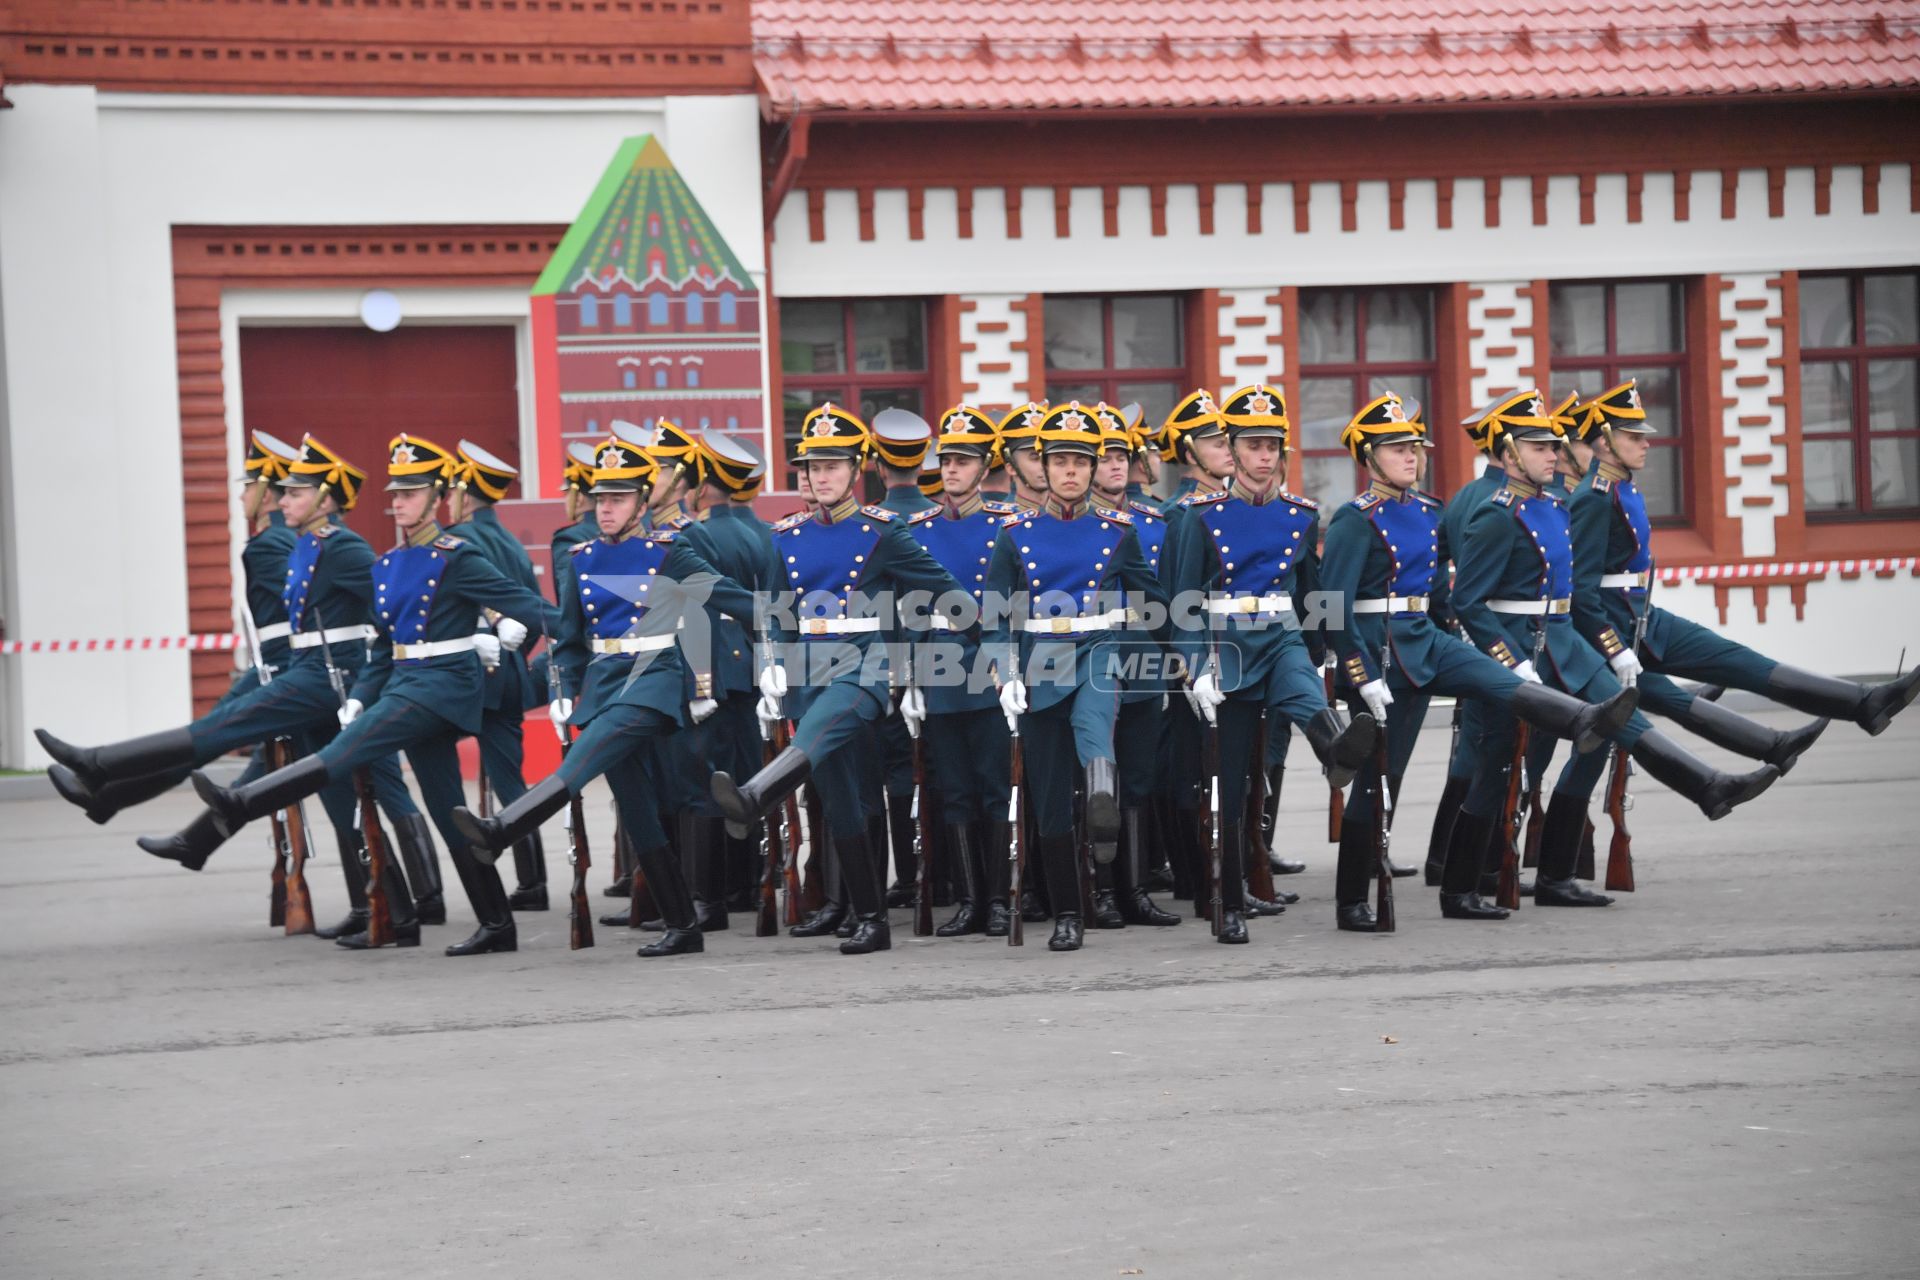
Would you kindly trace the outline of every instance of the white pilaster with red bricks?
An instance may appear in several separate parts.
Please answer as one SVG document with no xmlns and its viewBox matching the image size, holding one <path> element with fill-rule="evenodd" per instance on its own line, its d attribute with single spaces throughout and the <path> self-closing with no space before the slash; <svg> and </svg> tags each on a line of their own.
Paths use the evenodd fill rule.
<svg viewBox="0 0 1920 1280">
<path fill-rule="evenodd" d="M 1470 409 L 1528 385 L 1535 362 L 1533 300 L 1529 281 L 1473 283 L 1469 288 L 1468 315 L 1470 389 Z"/>
<path fill-rule="evenodd" d="M 1790 499 L 1787 483 L 1785 447 L 1786 417 L 1783 368 L 1783 296 L 1778 275 L 1766 273 L 1724 275 L 1720 279 L 1717 332 L 1721 362 L 1722 415 L 1719 444 L 1724 448 L 1727 478 L 1726 514 L 1741 525 L 1742 553 L 1750 558 L 1775 555 L 1775 519 L 1786 513 Z"/>
<path fill-rule="evenodd" d="M 1283 378 L 1285 361 L 1279 293 L 1271 288 L 1220 289 L 1219 294 L 1217 391 L 1220 395 L 1257 381 L 1279 386 Z"/>
<path fill-rule="evenodd" d="M 1004 409 L 1026 400 L 1025 388 L 1029 376 L 1027 342 L 1028 312 L 1023 308 L 1027 294 L 984 294 L 961 296 L 960 340 L 962 393 L 967 402 L 983 408 Z"/>
</svg>

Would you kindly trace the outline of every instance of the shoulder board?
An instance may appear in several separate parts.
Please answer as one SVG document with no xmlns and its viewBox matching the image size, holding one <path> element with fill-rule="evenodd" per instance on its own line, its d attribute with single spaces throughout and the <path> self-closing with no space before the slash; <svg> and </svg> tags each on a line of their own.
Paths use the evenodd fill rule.
<svg viewBox="0 0 1920 1280">
<path fill-rule="evenodd" d="M 1097 504 L 1090 504 L 1091 509 L 1096 515 L 1119 524 L 1128 525 L 1133 523 L 1132 517 L 1124 512 L 1110 508 L 1103 507 Z"/>
<path fill-rule="evenodd" d="M 1032 512 L 1027 510 L 1018 509 L 1000 518 L 998 522 L 1001 527 L 1012 527 L 1022 522 L 1031 516 Z"/>
<path fill-rule="evenodd" d="M 457 549 L 467 545 L 467 540 L 461 537 L 450 535 L 444 535 L 431 543 L 435 548 L 449 551 Z"/>
<path fill-rule="evenodd" d="M 1490 495 L 1490 502 L 1505 507 L 1512 507 L 1515 496 L 1512 490 L 1503 487 Z"/>
<path fill-rule="evenodd" d="M 656 530 L 675 530 L 687 527 L 693 522 L 684 514 L 677 514 L 656 526 Z"/>
<path fill-rule="evenodd" d="M 771 526 L 772 532 L 779 533 L 787 532 L 809 521 L 811 517 L 809 512 L 802 510 L 790 514 L 779 520 Z"/>
<path fill-rule="evenodd" d="M 998 515 L 1009 515 L 1017 512 L 1021 509 L 1014 503 L 983 499 L 982 508 L 987 512 Z"/>
<path fill-rule="evenodd" d="M 653 542 L 664 544 L 673 542 L 681 531 L 681 527 L 676 525 L 657 527 L 643 535 Z"/>
<path fill-rule="evenodd" d="M 1129 513 L 1136 514 L 1146 518 L 1149 522 L 1166 519 L 1161 512 L 1150 504 L 1135 498 L 1128 503 L 1127 509 Z"/>
<path fill-rule="evenodd" d="M 1317 502 L 1309 498 L 1291 493 L 1283 490 L 1280 495 L 1282 499 L 1292 504 L 1308 510 L 1316 511 L 1320 508 Z"/>
<path fill-rule="evenodd" d="M 1190 507 L 1210 502 L 1218 501 L 1226 497 L 1226 492 L 1222 490 L 1203 491 L 1197 490 L 1186 495 L 1178 500 L 1178 505 L 1184 507 Z"/>
<path fill-rule="evenodd" d="M 598 542 L 597 538 L 583 541 L 573 545 L 567 549 L 569 555 L 576 556 L 580 555 Z"/>
<path fill-rule="evenodd" d="M 1355 509 L 1361 511 L 1368 511 L 1382 502 L 1383 498 L 1379 494 L 1369 491 L 1354 498 L 1349 504 Z"/>
<path fill-rule="evenodd" d="M 919 524 L 937 518 L 941 513 L 940 508 L 934 507 L 915 513 L 908 518 L 908 524 Z"/>
<path fill-rule="evenodd" d="M 313 537 L 323 540 L 330 538 L 336 534 L 342 526 L 330 524 L 324 524 L 310 531 Z"/>
<path fill-rule="evenodd" d="M 1430 509 L 1440 509 L 1444 507 L 1444 502 L 1436 496 L 1426 492 L 1415 490 L 1413 496 Z"/>
<path fill-rule="evenodd" d="M 1597 474 L 1592 477 L 1592 487 L 1595 492 L 1604 493 L 1610 493 L 1613 487 L 1611 479 Z"/>
<path fill-rule="evenodd" d="M 864 505 L 859 508 L 862 514 L 874 519 L 887 523 L 893 522 L 899 518 L 895 513 L 876 505 Z"/>
</svg>

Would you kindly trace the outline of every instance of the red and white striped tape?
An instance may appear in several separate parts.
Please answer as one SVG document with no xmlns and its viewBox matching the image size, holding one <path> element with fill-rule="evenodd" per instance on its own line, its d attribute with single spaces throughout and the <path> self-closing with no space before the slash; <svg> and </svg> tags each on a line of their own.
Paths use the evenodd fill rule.
<svg viewBox="0 0 1920 1280">
<path fill-rule="evenodd" d="M 232 633 L 174 636 L 21 641 L 0 641 L 0 654 L 26 654 L 121 651 L 197 650 L 233 650 L 240 647 L 241 639 Z"/>
<path fill-rule="evenodd" d="M 1920 557 L 1895 557 L 1889 558 L 1791 562 L 1766 562 L 1672 567 L 1659 569 L 1660 581 L 1669 584 L 1684 580 L 1715 581 L 1731 581 L 1798 576 L 1822 576 L 1831 572 L 1838 572 L 1844 575 L 1912 571 L 1920 564 Z"/>
</svg>

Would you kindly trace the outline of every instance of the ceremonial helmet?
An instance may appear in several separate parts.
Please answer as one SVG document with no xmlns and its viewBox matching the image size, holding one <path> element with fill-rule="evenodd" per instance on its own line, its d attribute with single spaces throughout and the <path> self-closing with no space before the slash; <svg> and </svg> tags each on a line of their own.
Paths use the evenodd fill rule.
<svg viewBox="0 0 1920 1280">
<path fill-rule="evenodd" d="M 708 480 L 725 490 L 731 502 L 748 502 L 761 488 L 767 469 L 766 462 L 750 445 L 726 433 L 709 430 L 701 434 L 697 447 L 701 467 Z"/>
<path fill-rule="evenodd" d="M 596 451 L 593 445 L 583 441 L 568 442 L 565 451 L 565 463 L 563 469 L 561 490 L 563 494 L 570 490 L 585 493 L 592 487 L 593 475 L 596 465 Z"/>
<path fill-rule="evenodd" d="M 1419 420 L 1418 402 L 1408 405 L 1394 392 L 1389 391 L 1368 402 L 1351 419 L 1341 435 L 1341 441 L 1358 463 L 1369 464 L 1371 451 L 1382 445 L 1407 442 L 1429 447 L 1425 426 Z"/>
<path fill-rule="evenodd" d="M 1043 461 L 1049 457 L 1077 454 L 1097 459 L 1104 447 L 1098 424 L 1093 410 L 1084 408 L 1075 400 L 1067 404 L 1047 409 L 1039 427 L 1037 448 Z"/>
<path fill-rule="evenodd" d="M 1223 434 L 1224 428 L 1220 411 L 1211 393 L 1204 389 L 1197 389 L 1177 403 L 1164 421 L 1160 435 L 1161 456 L 1167 461 L 1184 461 L 1186 456 L 1186 442 L 1189 438 Z"/>
<path fill-rule="evenodd" d="M 612 425 L 612 436 L 598 447 L 590 492 L 595 495 L 634 492 L 644 494 L 651 490 L 659 472 L 659 464 L 648 450 L 653 435 L 629 423 L 617 422 Z"/>
<path fill-rule="evenodd" d="M 651 430 L 635 437 L 647 440 L 645 448 L 669 483 L 680 474 L 690 473 L 695 487 L 706 481 L 706 466 L 693 435 L 679 424 L 660 416 Z"/>
<path fill-rule="evenodd" d="M 1596 435 L 1618 430 L 1642 434 L 1655 434 L 1655 429 L 1646 422 L 1646 412 L 1638 393 L 1636 379 L 1630 379 L 1581 403 L 1574 412 L 1578 418 L 1578 433 L 1581 440 L 1590 442 Z"/>
<path fill-rule="evenodd" d="M 978 457 L 993 462 L 999 452 L 1000 440 L 998 425 L 991 417 L 973 406 L 961 404 L 948 409 L 940 418 L 933 454 L 936 458 L 953 455 Z"/>
<path fill-rule="evenodd" d="M 1275 438 L 1281 442 L 1282 453 L 1289 449 L 1291 426 L 1287 411 L 1284 394 L 1279 388 L 1265 384 L 1253 384 L 1234 391 L 1228 395 L 1221 410 L 1224 427 L 1230 439 Z"/>
<path fill-rule="evenodd" d="M 1505 452 L 1509 443 L 1526 440 L 1542 440 L 1558 444 L 1565 440 L 1564 429 L 1549 415 L 1540 392 L 1533 388 L 1523 388 L 1509 393 L 1482 407 L 1463 420 L 1462 424 L 1481 452 L 1495 458 Z"/>
<path fill-rule="evenodd" d="M 457 462 L 452 480 L 455 488 L 477 492 L 490 501 L 500 501 L 505 497 L 513 480 L 518 476 L 518 470 L 481 447 L 463 438 L 457 446 Z"/>
<path fill-rule="evenodd" d="M 870 425 L 872 451 L 879 461 L 889 467 L 905 470 L 920 468 L 933 442 L 933 430 L 920 414 L 904 408 L 888 407 L 876 414 Z"/>
<path fill-rule="evenodd" d="M 277 485 L 288 475 L 291 464 L 301 459 L 301 450 L 265 432 L 256 430 L 249 433 L 249 445 L 240 482 L 267 485 Z"/>
<path fill-rule="evenodd" d="M 458 459 L 451 451 L 421 436 L 403 433 L 389 441 L 388 483 L 385 487 L 387 491 L 446 486 L 451 482 L 459 467 Z"/>
<path fill-rule="evenodd" d="M 309 434 L 303 438 L 298 460 L 289 464 L 287 473 L 279 482 L 282 487 L 317 487 L 331 492 L 341 512 L 351 510 L 367 477 L 367 473 L 347 463 L 321 442 Z"/>
<path fill-rule="evenodd" d="M 827 401 L 808 413 L 803 421 L 798 448 L 801 462 L 841 459 L 858 463 L 863 460 L 869 447 L 871 438 L 865 422 L 848 411 Z"/>
<path fill-rule="evenodd" d="M 1136 436 L 1129 428 L 1124 412 L 1100 401 L 1092 411 L 1099 443 L 1099 451 L 1102 456 L 1116 448 L 1123 450 L 1130 458 L 1137 449 Z"/>
<path fill-rule="evenodd" d="M 1048 410 L 1047 401 L 1029 401 L 1012 408 L 998 423 L 1001 456 L 1023 448 L 1038 449 L 1038 437 L 1042 422 Z"/>
<path fill-rule="evenodd" d="M 922 465 L 916 484 L 923 496 L 930 498 L 939 498 L 944 491 L 944 483 L 941 471 L 939 455 L 929 452 Z"/>
</svg>

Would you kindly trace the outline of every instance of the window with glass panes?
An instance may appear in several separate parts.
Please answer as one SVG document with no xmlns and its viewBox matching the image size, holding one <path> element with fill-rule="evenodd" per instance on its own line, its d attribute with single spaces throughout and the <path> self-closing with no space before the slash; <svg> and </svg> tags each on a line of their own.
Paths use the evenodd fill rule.
<svg viewBox="0 0 1920 1280">
<path fill-rule="evenodd" d="M 1920 272 L 1908 271 L 1801 276 L 1799 286 L 1803 497 L 1809 519 L 1920 514 Z"/>
<path fill-rule="evenodd" d="M 1056 404 L 1077 400 L 1085 405 L 1103 401 L 1115 406 L 1141 403 L 1146 421 L 1161 422 L 1182 396 L 1190 377 L 1186 364 L 1183 324 L 1184 298 L 1179 294 L 1053 295 L 1044 299 L 1044 351 L 1047 400 Z"/>
<path fill-rule="evenodd" d="M 790 455 L 807 413 L 826 400 L 851 410 L 867 423 L 882 409 L 898 406 L 927 417 L 931 381 L 926 342 L 926 304 L 920 299 L 817 300 L 789 299 L 779 302 L 784 434 Z"/>
<path fill-rule="evenodd" d="M 1654 522 L 1676 523 L 1685 516 L 1685 415 L 1687 367 L 1684 284 L 1677 280 L 1551 283 L 1549 291 L 1550 388 L 1542 388 L 1554 402 L 1572 390 L 1587 398 L 1634 378 L 1652 432 L 1647 465 L 1635 478 Z"/>
<path fill-rule="evenodd" d="M 1351 498 L 1369 483 L 1341 442 L 1341 435 L 1356 410 L 1390 390 L 1411 404 L 1430 405 L 1436 368 L 1433 289 L 1424 287 L 1357 289 L 1321 288 L 1299 290 L 1300 403 L 1293 408 L 1296 457 L 1287 486 L 1330 510 Z"/>
</svg>

